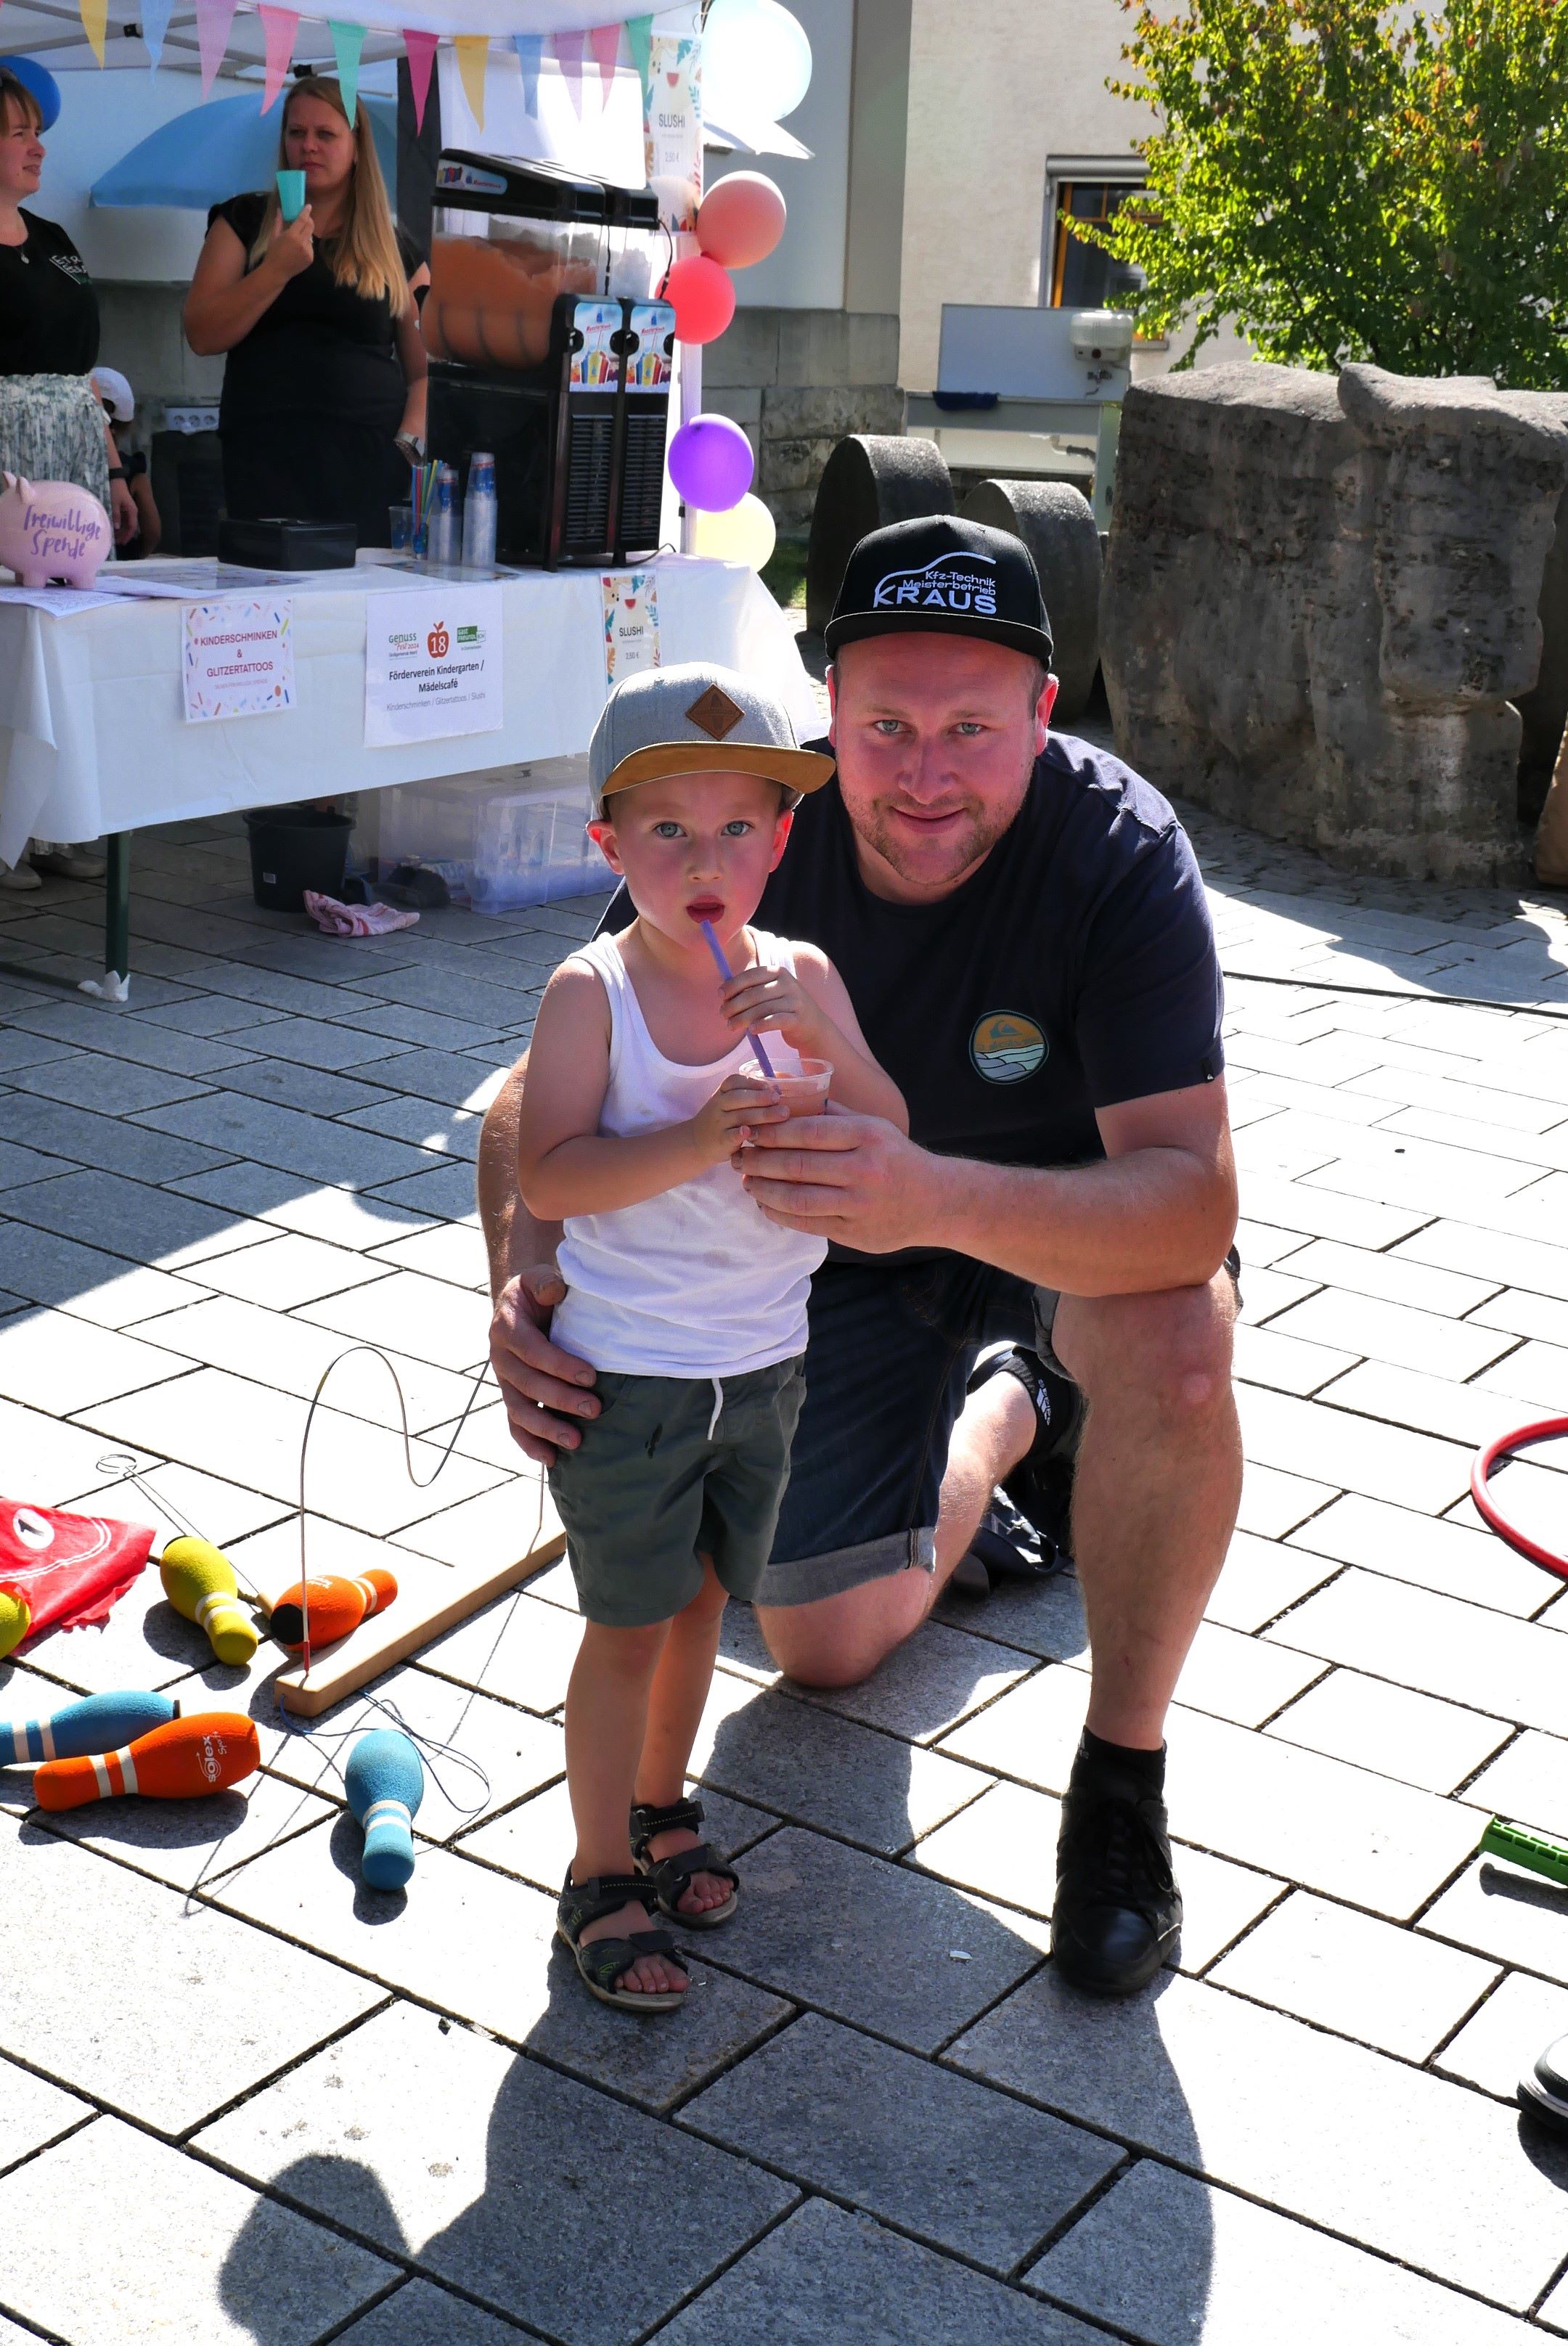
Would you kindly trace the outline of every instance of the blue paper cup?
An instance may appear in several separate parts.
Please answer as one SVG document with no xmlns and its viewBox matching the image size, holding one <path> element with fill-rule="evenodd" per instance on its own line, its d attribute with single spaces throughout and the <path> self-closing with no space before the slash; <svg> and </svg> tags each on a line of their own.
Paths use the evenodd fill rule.
<svg viewBox="0 0 1568 2346">
<path fill-rule="evenodd" d="M 304 208 L 306 198 L 305 171 L 280 168 L 276 175 L 280 211 L 285 223 L 293 221 Z"/>
</svg>

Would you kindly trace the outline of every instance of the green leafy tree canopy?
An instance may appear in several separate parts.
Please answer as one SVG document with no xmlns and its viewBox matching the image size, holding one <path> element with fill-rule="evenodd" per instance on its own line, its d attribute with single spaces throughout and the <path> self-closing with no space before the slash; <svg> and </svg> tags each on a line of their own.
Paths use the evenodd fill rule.
<svg viewBox="0 0 1568 2346">
<path fill-rule="evenodd" d="M 1110 83 L 1115 93 L 1154 108 L 1157 127 L 1143 146 L 1148 178 L 1104 230 L 1074 229 L 1143 273 L 1144 289 L 1127 299 L 1146 335 L 1196 321 L 1195 350 L 1229 321 L 1268 359 L 1323 369 L 1362 359 L 1407 375 L 1481 374 L 1519 389 L 1568 387 L 1568 0 L 1456 0 L 1439 16 L 1367 0 L 1192 0 L 1179 15 L 1161 16 L 1145 0 L 1123 0 L 1136 26 L 1124 54 L 1140 78 Z"/>
</svg>

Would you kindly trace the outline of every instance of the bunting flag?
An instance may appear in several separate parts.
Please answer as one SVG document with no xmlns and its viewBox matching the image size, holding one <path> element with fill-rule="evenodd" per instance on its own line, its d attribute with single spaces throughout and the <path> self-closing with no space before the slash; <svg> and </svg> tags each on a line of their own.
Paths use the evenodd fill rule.
<svg viewBox="0 0 1568 2346">
<path fill-rule="evenodd" d="M 347 117 L 351 127 L 356 123 L 358 83 L 361 52 L 367 28 L 361 25 L 329 20 L 329 28 L 332 39 L 337 75 Z"/>
<path fill-rule="evenodd" d="M 482 132 L 484 125 L 485 89 L 489 50 L 489 36 L 483 35 L 459 35 L 453 40 L 465 98 L 477 127 Z"/>
<path fill-rule="evenodd" d="M 265 43 L 265 83 L 262 113 L 267 113 L 278 100 L 287 76 L 299 20 L 298 13 L 260 0 L 257 12 L 262 21 Z"/>
<path fill-rule="evenodd" d="M 203 97 L 208 97 L 223 60 L 235 8 L 235 0 L 195 0 Z"/>
<path fill-rule="evenodd" d="M 100 67 L 104 66 L 107 15 L 107 0 L 78 0 L 80 16 L 86 35 L 93 49 Z"/>
<path fill-rule="evenodd" d="M 144 0 L 140 19 L 142 36 L 148 52 L 153 70 L 157 71 L 160 64 L 165 37 L 172 10 L 173 0 Z"/>
<path fill-rule="evenodd" d="M 583 90 L 582 86 L 585 36 L 581 31 L 556 31 L 551 37 L 553 51 L 567 87 L 575 109 L 580 117 L 583 108 Z"/>
<path fill-rule="evenodd" d="M 405 28 L 402 35 L 409 66 L 412 97 L 416 120 L 416 133 L 422 129 L 433 61 L 438 43 L 438 36 L 433 32 Z"/>
<path fill-rule="evenodd" d="M 535 34 L 514 34 L 513 41 L 520 64 L 525 113 L 531 117 L 538 116 L 538 82 L 544 46 L 544 36 Z"/>
<path fill-rule="evenodd" d="M 633 60 L 642 85 L 645 111 L 651 100 L 652 87 L 651 49 L 653 17 L 650 14 L 629 20 L 625 26 Z"/>
<path fill-rule="evenodd" d="M 588 46 L 599 68 L 601 87 L 601 106 L 607 101 L 617 65 L 621 29 L 618 23 L 590 29 L 586 36 Z"/>
</svg>

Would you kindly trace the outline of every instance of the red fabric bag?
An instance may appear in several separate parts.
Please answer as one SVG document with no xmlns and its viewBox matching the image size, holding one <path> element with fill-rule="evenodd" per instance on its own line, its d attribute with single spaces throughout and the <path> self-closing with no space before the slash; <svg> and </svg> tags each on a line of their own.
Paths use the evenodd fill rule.
<svg viewBox="0 0 1568 2346">
<path fill-rule="evenodd" d="M 0 1590 L 23 1597 L 32 1616 L 25 1643 L 50 1627 L 75 1627 L 106 1621 L 114 1603 L 143 1571 L 156 1535 L 153 1527 L 46 1508 L 0 1498 Z"/>
</svg>

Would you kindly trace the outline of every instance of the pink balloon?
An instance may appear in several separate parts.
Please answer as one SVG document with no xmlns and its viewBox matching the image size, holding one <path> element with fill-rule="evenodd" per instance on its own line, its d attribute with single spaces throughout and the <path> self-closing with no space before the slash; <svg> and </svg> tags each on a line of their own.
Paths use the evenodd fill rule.
<svg viewBox="0 0 1568 2346">
<path fill-rule="evenodd" d="M 698 215 L 697 231 L 702 252 L 729 269 L 749 266 L 766 259 L 778 247 L 786 228 L 787 209 L 783 194 L 774 182 L 759 172 L 737 171 L 717 181 L 703 199 Z"/>
<path fill-rule="evenodd" d="M 667 460 L 671 481 L 687 504 L 700 511 L 717 512 L 733 509 L 750 488 L 755 463 L 752 447 L 742 427 L 721 414 L 700 414 L 680 428 L 670 443 Z"/>
<path fill-rule="evenodd" d="M 736 304 L 735 288 L 725 270 L 702 252 L 677 260 L 667 272 L 662 296 L 675 306 L 677 339 L 692 345 L 703 345 L 722 334 L 732 320 Z"/>
</svg>

